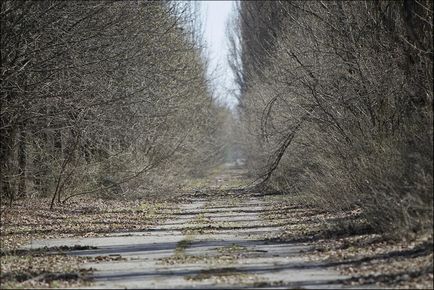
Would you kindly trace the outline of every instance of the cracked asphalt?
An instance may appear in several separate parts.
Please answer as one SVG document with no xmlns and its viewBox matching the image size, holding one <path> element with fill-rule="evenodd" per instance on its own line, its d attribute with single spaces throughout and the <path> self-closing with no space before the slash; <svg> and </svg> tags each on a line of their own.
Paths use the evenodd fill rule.
<svg viewBox="0 0 434 290">
<path fill-rule="evenodd" d="M 94 270 L 91 275 L 92 284 L 91 288 L 247 288 L 263 287 L 284 288 L 337 288 L 344 287 L 342 281 L 348 278 L 334 271 L 325 264 L 309 261 L 304 257 L 303 252 L 311 246 L 305 243 L 284 243 L 266 239 L 265 235 L 281 230 L 281 224 L 264 221 L 260 216 L 267 207 L 267 200 L 261 197 L 249 194 L 236 194 L 229 191 L 218 195 L 206 194 L 199 197 L 193 196 L 170 213 L 166 222 L 141 232 L 114 233 L 105 237 L 32 241 L 28 248 L 34 248 L 60 246 L 91 246 L 91 249 L 70 251 L 70 255 L 102 257 L 98 263 L 82 264 L 82 268 L 90 268 Z"/>
</svg>

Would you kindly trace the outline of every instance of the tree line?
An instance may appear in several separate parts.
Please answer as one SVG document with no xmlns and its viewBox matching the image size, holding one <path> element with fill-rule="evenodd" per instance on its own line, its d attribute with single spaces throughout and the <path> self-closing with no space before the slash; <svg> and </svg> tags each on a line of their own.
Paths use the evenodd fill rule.
<svg viewBox="0 0 434 290">
<path fill-rule="evenodd" d="M 308 201 L 336 212 L 359 208 L 371 227 L 389 232 L 427 229 L 432 226 L 433 201 L 433 120 L 432 107 L 433 103 L 432 60 L 433 55 L 432 22 L 433 2 L 428 0 L 391 1 L 240 1 L 237 7 L 237 16 L 232 23 L 230 33 L 231 54 L 229 60 L 239 88 L 239 143 L 243 144 L 250 172 L 263 188 L 305 196 Z"/>
<path fill-rule="evenodd" d="M 72 197 L 84 194 L 127 194 L 148 189 L 184 174 L 199 174 L 207 167 L 220 160 L 224 153 L 224 145 L 219 139 L 224 133 L 221 126 L 230 112 L 214 101 L 204 74 L 206 62 L 201 52 L 202 48 L 197 40 L 200 35 L 194 24 L 194 10 L 189 3 L 140 1 L 1 1 L 1 20 L 0 162 L 1 166 L 0 183 L 2 201 L 11 203 L 22 198 L 33 196 L 50 197 L 51 207 Z"/>
</svg>

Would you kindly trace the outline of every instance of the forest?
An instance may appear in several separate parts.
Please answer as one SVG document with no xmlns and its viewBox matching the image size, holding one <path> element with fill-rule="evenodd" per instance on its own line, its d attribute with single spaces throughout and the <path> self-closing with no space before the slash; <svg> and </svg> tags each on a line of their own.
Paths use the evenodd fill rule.
<svg viewBox="0 0 434 290">
<path fill-rule="evenodd" d="M 218 96 L 206 68 L 210 65 L 206 55 L 198 6 L 190 1 L 1 1 L 0 189 L 1 219 L 0 230 L 1 288 L 60 288 L 93 286 L 114 288 L 273 287 L 293 288 L 331 286 L 362 286 L 433 289 L 433 4 L 432 0 L 286 1 L 236 1 L 226 31 L 229 48 L 228 63 L 235 78 L 237 106 L 230 108 Z M 288 252 L 303 260 L 302 264 L 288 258 Z M 159 253 L 165 248 L 170 254 Z"/>
<path fill-rule="evenodd" d="M 239 141 L 245 149 L 249 171 L 270 189 L 294 194 L 308 193 L 315 203 L 329 210 L 341 211 L 359 206 L 371 225 L 389 232 L 415 230 L 432 227 L 433 185 L 432 52 L 432 1 L 340 1 L 328 3 L 317 1 L 249 2 L 240 3 L 240 14 L 236 22 L 237 30 L 232 33 L 232 67 L 237 71 L 237 81 L 241 89 L 239 126 L 243 134 Z"/>
<path fill-rule="evenodd" d="M 146 190 L 161 182 L 150 171 L 157 168 L 158 175 L 194 174 L 207 162 L 212 165 L 221 154 L 222 145 L 219 141 L 223 121 L 229 112 L 211 100 L 203 70 L 205 63 L 201 57 L 199 44 L 194 42 L 194 32 L 187 13 L 175 15 L 176 6 L 159 3 L 132 2 L 128 3 L 46 1 L 38 2 L 2 2 L 2 39 L 1 156 L 2 172 L 1 179 L 2 197 L 10 203 L 31 196 L 52 196 L 51 207 L 73 196 L 108 191 L 127 195 L 142 187 Z"/>
</svg>

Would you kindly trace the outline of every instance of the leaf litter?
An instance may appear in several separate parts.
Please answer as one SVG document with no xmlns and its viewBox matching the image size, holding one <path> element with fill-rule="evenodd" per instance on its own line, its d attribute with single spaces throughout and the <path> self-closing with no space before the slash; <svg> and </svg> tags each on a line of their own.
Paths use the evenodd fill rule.
<svg viewBox="0 0 434 290">
<path fill-rule="evenodd" d="M 170 214 L 176 210 L 175 203 L 156 199 L 140 200 L 105 200 L 88 197 L 81 197 L 74 200 L 51 211 L 48 208 L 48 199 L 34 199 L 24 203 L 15 205 L 11 208 L 2 206 L 1 211 L 0 238 L 0 271 L 0 282 L 3 288 L 47 288 L 80 287 L 88 285 L 90 282 L 88 278 L 93 269 L 85 267 L 86 263 L 97 263 L 112 260 L 124 260 L 122 256 L 107 256 L 85 257 L 65 255 L 68 251 L 83 250 L 83 246 L 68 247 L 64 246 L 31 250 L 25 250 L 21 248 L 32 240 L 49 239 L 56 239 L 70 237 L 93 237 L 104 236 L 119 232 L 142 231 L 164 220 Z"/>
</svg>

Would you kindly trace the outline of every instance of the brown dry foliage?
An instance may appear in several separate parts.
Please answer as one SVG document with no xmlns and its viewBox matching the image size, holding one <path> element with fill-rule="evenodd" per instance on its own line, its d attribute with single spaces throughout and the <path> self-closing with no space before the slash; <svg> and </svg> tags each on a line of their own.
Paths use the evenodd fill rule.
<svg viewBox="0 0 434 290">
<path fill-rule="evenodd" d="M 371 226 L 380 232 L 394 232 L 431 231 L 433 208 L 433 162 L 432 20 L 432 1 L 277 1 L 272 4 L 244 2 L 239 5 L 239 17 L 233 38 L 240 40 L 240 45 L 233 45 L 233 63 L 242 63 L 242 70 L 238 71 L 240 86 L 240 130 L 251 174 L 257 177 L 272 190 L 284 191 L 291 195 L 308 194 L 310 201 L 328 210 L 337 212 L 360 208 Z"/>
<path fill-rule="evenodd" d="M 205 62 L 202 57 L 200 42 L 195 42 L 198 33 L 190 23 L 194 14 L 187 3 L 134 1 L 1 1 L 1 20 L 0 167 L 0 196 L 3 202 L 26 197 L 51 196 L 58 202 L 75 195 L 96 193 L 103 196 L 130 195 L 145 191 L 155 190 L 169 181 L 175 185 L 192 171 L 204 171 L 221 158 L 220 126 L 228 112 L 212 100 L 205 75 Z M 158 177 L 165 176 L 165 181 Z"/>
</svg>

